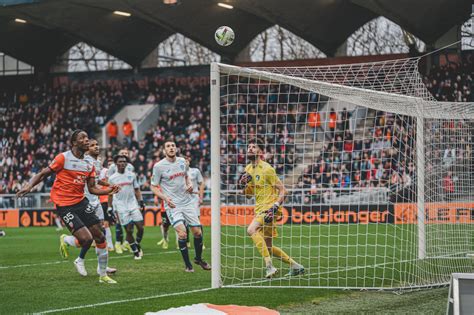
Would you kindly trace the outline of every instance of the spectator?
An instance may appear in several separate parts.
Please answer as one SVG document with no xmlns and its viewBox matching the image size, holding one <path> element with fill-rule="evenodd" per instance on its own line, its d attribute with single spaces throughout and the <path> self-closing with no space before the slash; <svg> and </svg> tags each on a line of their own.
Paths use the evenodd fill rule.
<svg viewBox="0 0 474 315">
<path fill-rule="evenodd" d="M 450 171 L 448 171 L 446 175 L 443 179 L 443 188 L 445 196 L 445 200 L 447 201 L 451 201 L 453 199 L 455 192 L 455 186 L 454 181 L 452 177 L 452 172 Z"/>
<path fill-rule="evenodd" d="M 308 126 L 313 129 L 313 132 L 314 136 L 313 141 L 322 141 L 324 137 L 324 130 L 321 125 L 321 117 L 320 112 L 317 111 L 309 113 L 308 118 Z"/>
<path fill-rule="evenodd" d="M 118 126 L 116 121 L 115 120 L 111 120 L 107 126 L 107 133 L 109 138 L 109 142 L 111 145 L 115 145 L 117 144 L 118 130 Z"/>
<path fill-rule="evenodd" d="M 132 123 L 130 122 L 128 118 L 124 121 L 122 128 L 122 129 L 124 136 L 124 141 L 128 144 L 126 145 L 130 147 L 132 141 L 133 135 L 134 132 Z"/>
</svg>

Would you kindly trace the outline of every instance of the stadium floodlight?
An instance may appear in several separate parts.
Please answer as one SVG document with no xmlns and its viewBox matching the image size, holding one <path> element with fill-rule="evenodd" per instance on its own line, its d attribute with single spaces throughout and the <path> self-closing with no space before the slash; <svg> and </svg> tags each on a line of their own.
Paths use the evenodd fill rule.
<svg viewBox="0 0 474 315">
<path fill-rule="evenodd" d="M 223 8 L 229 9 L 233 9 L 234 7 L 231 5 L 224 3 L 220 3 L 220 1 L 217 5 Z"/>
<path fill-rule="evenodd" d="M 322 288 L 407 289 L 447 285 L 452 272 L 471 272 L 473 262 L 465 254 L 473 253 L 472 230 L 474 222 L 474 177 L 472 173 L 474 162 L 474 103 L 438 102 L 428 91 L 418 70 L 419 57 L 368 63 L 329 66 L 248 68 L 215 63 L 211 65 L 211 181 L 213 287 L 309 287 Z M 270 280 L 265 278 L 264 261 L 246 231 L 254 216 L 255 199 L 247 199 L 239 188 L 239 179 L 248 162 L 247 145 L 254 136 L 265 142 L 265 153 L 261 158 L 274 167 L 287 192 L 273 245 L 280 248 L 305 267 L 306 274 L 294 277 L 286 276 L 288 265 L 274 257 L 271 262 L 283 275 Z M 262 186 L 260 179 L 253 179 L 251 190 Z"/>
<path fill-rule="evenodd" d="M 114 11 L 113 13 L 116 15 L 127 17 L 130 17 L 131 15 L 132 14 L 127 12 L 121 11 Z"/>
<path fill-rule="evenodd" d="M 27 21 L 23 19 L 17 18 L 15 18 L 14 22 L 15 20 L 15 22 L 24 24 L 28 22 Z"/>
</svg>

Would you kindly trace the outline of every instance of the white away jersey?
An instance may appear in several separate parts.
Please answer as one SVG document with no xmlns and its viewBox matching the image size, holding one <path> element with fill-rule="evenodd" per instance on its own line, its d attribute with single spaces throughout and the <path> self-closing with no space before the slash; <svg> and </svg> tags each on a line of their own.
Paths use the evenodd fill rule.
<svg viewBox="0 0 474 315">
<path fill-rule="evenodd" d="M 123 173 L 115 172 L 107 181 L 112 185 L 117 185 L 121 187 L 120 191 L 113 196 L 113 206 L 114 210 L 119 211 L 124 211 L 138 209 L 139 207 L 138 203 L 135 196 L 135 189 L 139 187 L 136 176 L 133 172 L 126 171 Z"/>
<path fill-rule="evenodd" d="M 110 178 L 113 174 L 117 172 L 117 167 L 115 163 L 112 163 L 109 168 L 107 172 L 107 178 Z M 128 163 L 125 169 L 125 173 L 126 172 L 128 171 L 133 173 L 134 171 L 134 166 L 132 164 Z"/>
<path fill-rule="evenodd" d="M 190 179 L 193 186 L 193 199 L 199 199 L 199 187 L 202 182 L 203 182 L 203 178 L 201 173 L 199 169 L 197 168 L 189 168 L 188 172 L 188 176 Z"/>
<path fill-rule="evenodd" d="M 174 162 L 170 162 L 166 158 L 155 164 L 153 170 L 151 184 L 155 186 L 160 186 L 163 191 L 173 202 L 176 206 L 176 208 L 193 208 L 193 201 L 192 194 L 186 192 L 186 180 L 185 178 L 187 174 L 188 168 L 183 157 L 178 157 Z M 170 209 L 168 205 L 165 202 L 165 208 L 166 210 Z"/>
<path fill-rule="evenodd" d="M 89 161 L 94 165 L 96 173 L 95 180 L 96 184 L 98 183 L 99 179 L 103 179 L 99 176 L 102 172 L 102 163 L 97 158 L 97 160 L 93 158 L 93 157 L 89 155 L 85 155 L 84 158 L 85 160 Z M 84 190 L 86 198 L 88 199 L 90 204 L 95 205 L 100 203 L 99 198 L 99 196 L 92 194 L 88 191 L 88 187 L 86 183 L 85 188 L 85 190 Z"/>
</svg>

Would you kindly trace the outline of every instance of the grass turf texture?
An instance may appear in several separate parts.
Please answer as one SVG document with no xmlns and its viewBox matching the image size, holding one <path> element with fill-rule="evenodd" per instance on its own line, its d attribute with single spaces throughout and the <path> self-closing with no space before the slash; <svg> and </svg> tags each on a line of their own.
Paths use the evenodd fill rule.
<svg viewBox="0 0 474 315">
<path fill-rule="evenodd" d="M 178 251 L 174 249 L 174 240 L 172 236 L 169 250 L 164 250 L 156 245 L 159 235 L 159 228 L 147 228 L 143 242 L 144 258 L 140 261 L 134 261 L 128 252 L 121 255 L 111 253 L 110 266 L 119 268 L 118 273 L 112 277 L 120 283 L 116 285 L 106 285 L 97 283 L 95 250 L 91 249 L 86 258 L 86 266 L 89 273 L 88 277 L 81 277 L 75 270 L 72 262 L 78 253 L 78 249 L 71 249 L 69 260 L 60 260 L 58 249 L 60 231 L 49 228 L 38 228 L 6 229 L 7 236 L 0 239 L 0 314 L 30 313 L 115 301 L 177 293 L 207 288 L 210 286 L 210 273 L 197 268 L 194 274 L 184 273 L 182 260 Z M 283 313 L 298 313 L 363 312 L 398 313 L 403 314 L 407 312 L 433 314 L 445 312 L 447 293 L 447 288 L 409 293 L 400 296 L 389 292 L 366 292 L 320 289 L 280 289 L 226 288 L 178 295 L 146 299 L 132 302 L 120 303 L 66 311 L 60 313 L 74 314 L 121 313 L 136 314 L 196 303 L 259 305 L 279 310 Z M 208 238 L 205 242 L 207 248 L 204 252 L 204 257 L 210 260 L 210 243 Z M 211 232 L 207 228 L 204 236 L 209 236 Z"/>
</svg>

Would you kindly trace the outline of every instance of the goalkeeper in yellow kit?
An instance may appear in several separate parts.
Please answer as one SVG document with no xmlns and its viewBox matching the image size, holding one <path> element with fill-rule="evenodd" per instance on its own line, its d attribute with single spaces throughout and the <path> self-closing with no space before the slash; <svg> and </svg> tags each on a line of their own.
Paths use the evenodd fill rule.
<svg viewBox="0 0 474 315">
<path fill-rule="evenodd" d="M 247 155 L 251 163 L 246 166 L 244 174 L 242 174 L 239 180 L 239 185 L 243 192 L 247 197 L 251 197 L 255 196 L 256 201 L 254 218 L 248 227 L 247 232 L 265 261 L 266 267 L 266 278 L 272 278 L 278 271 L 273 265 L 271 255 L 279 258 L 284 262 L 290 264 L 290 271 L 286 276 L 296 276 L 304 273 L 304 267 L 296 262 L 281 249 L 272 244 L 273 237 L 277 237 L 276 220 L 281 214 L 281 205 L 285 199 L 286 189 L 276 174 L 275 169 L 269 164 L 261 159 L 260 157 L 264 149 L 263 141 L 259 139 L 253 139 L 249 141 Z"/>
</svg>

